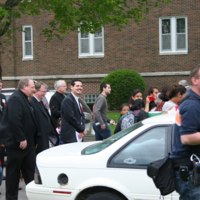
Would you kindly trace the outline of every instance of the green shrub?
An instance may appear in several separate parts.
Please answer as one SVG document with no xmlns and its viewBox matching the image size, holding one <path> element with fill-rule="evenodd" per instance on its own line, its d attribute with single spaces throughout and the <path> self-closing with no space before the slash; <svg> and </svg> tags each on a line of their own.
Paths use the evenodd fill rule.
<svg viewBox="0 0 200 200">
<path fill-rule="evenodd" d="M 119 108 L 123 103 L 127 103 L 134 89 L 139 89 L 143 92 L 145 89 L 145 84 L 144 80 L 136 71 L 127 69 L 123 69 L 121 70 L 117 70 L 112 72 L 102 79 L 102 82 L 106 83 L 110 83 L 112 89 L 111 93 L 108 97 L 107 100 L 108 98 L 109 109 L 112 110 L 119 109 Z"/>
</svg>

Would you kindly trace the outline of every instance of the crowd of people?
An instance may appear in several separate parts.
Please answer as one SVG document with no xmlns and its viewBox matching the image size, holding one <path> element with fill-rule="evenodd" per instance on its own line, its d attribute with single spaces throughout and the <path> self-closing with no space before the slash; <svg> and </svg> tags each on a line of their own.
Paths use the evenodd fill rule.
<svg viewBox="0 0 200 200">
<path fill-rule="evenodd" d="M 48 85 L 41 81 L 35 81 L 31 79 L 23 79 L 19 81 L 17 88 L 7 101 L 5 97 L 1 92 L 3 83 L 0 80 L 0 118 L 1 122 L 0 127 L 0 166 L 0 174 L 2 175 L 2 171 L 5 152 L 7 157 L 6 170 L 6 200 L 18 200 L 18 190 L 20 177 L 22 176 L 26 184 L 33 180 L 36 166 L 36 155 L 46 149 L 62 144 L 77 142 L 83 142 L 85 137 L 88 133 L 84 111 L 88 111 L 93 117 L 93 127 L 95 134 L 95 140 L 104 140 L 112 135 L 109 124 L 116 125 L 114 134 L 148 117 L 148 113 L 157 111 L 162 112 L 177 112 L 180 104 L 188 94 L 199 100 L 199 96 L 200 87 L 199 83 L 200 69 L 198 68 L 192 75 L 192 90 L 186 80 L 182 80 L 171 86 L 165 86 L 159 90 L 157 87 L 150 87 L 145 98 L 143 98 L 143 92 L 139 89 L 134 90 L 129 100 L 122 105 L 120 111 L 120 118 L 117 123 L 113 120 L 108 118 L 107 113 L 108 109 L 107 96 L 111 94 L 111 85 L 108 83 L 101 83 L 100 88 L 100 93 L 95 102 L 93 108 L 92 112 L 81 97 L 83 93 L 83 83 L 80 79 L 75 79 L 70 82 L 70 93 L 66 95 L 67 85 L 64 80 L 55 81 L 54 85 L 56 92 L 51 98 L 49 103 L 50 113 L 43 100 L 48 90 Z M 178 146 L 181 146 L 181 142 L 188 145 L 194 145 L 193 133 L 200 131 L 199 128 L 195 129 L 191 121 L 190 125 L 192 130 L 181 128 L 182 137 L 177 139 L 179 142 Z M 180 112 L 185 118 L 185 111 L 182 105 Z M 195 116 L 189 115 L 193 118 L 198 116 L 199 112 Z M 183 118 L 183 123 L 188 123 Z M 0 178 L 0 185 L 2 180 L 2 176 Z"/>
<path fill-rule="evenodd" d="M 135 89 L 132 94 L 128 102 L 129 103 L 123 103 L 120 109 L 120 117 L 116 127 L 114 131 L 114 133 L 116 133 L 133 125 L 133 124 L 149 117 L 151 115 L 148 113 L 157 112 L 168 112 L 168 113 L 172 112 L 176 112 L 177 109 L 182 100 L 186 95 L 187 90 L 188 92 L 189 86 L 186 80 L 182 80 L 175 84 L 174 84 L 170 86 L 165 86 L 161 89 L 160 93 L 158 87 L 151 87 L 148 89 L 146 99 L 145 97 L 145 101 L 143 97 L 143 92 L 139 89 Z"/>
</svg>

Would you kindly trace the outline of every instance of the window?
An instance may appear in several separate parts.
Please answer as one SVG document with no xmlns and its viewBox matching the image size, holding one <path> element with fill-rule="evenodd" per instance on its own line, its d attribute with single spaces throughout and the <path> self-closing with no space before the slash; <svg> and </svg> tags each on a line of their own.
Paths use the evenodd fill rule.
<svg viewBox="0 0 200 200">
<path fill-rule="evenodd" d="M 33 39 L 32 26 L 23 26 L 22 39 L 23 55 L 23 60 L 32 60 L 33 58 Z"/>
<path fill-rule="evenodd" d="M 87 94 L 85 95 L 84 96 L 84 100 L 87 104 L 91 104 L 96 102 L 95 101 L 98 96 L 97 94 Z"/>
<path fill-rule="evenodd" d="M 161 127 L 155 127 L 148 130 L 131 142 L 127 145 L 121 150 L 115 154 L 111 160 L 110 159 L 109 167 L 113 167 L 132 168 L 138 166 L 146 166 L 151 162 L 164 158 L 167 154 L 169 150 L 169 145 L 168 143 L 170 134 L 169 133 L 171 129 L 168 127 L 163 126 Z"/>
<path fill-rule="evenodd" d="M 185 17 L 167 17 L 165 18 L 160 18 L 159 22 L 160 42 L 160 54 L 185 54 L 188 52 L 188 48 L 187 41 L 188 41 L 187 34 L 187 18 Z"/>
<path fill-rule="evenodd" d="M 95 33 L 96 34 L 86 33 L 79 32 L 78 37 L 79 35 L 79 57 L 103 57 L 104 55 L 104 30 L 102 27 L 100 31 Z"/>
<path fill-rule="evenodd" d="M 139 122 L 130 127 L 119 132 L 104 140 L 100 143 L 96 143 L 89 146 L 82 150 L 81 154 L 84 155 L 88 155 L 97 153 L 107 148 L 119 140 L 133 131 L 143 126 L 142 122 Z"/>
</svg>

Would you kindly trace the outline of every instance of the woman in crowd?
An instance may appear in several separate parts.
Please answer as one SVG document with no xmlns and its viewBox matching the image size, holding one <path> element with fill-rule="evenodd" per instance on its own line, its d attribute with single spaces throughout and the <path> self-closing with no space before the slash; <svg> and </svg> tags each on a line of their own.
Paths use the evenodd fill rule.
<svg viewBox="0 0 200 200">
<path fill-rule="evenodd" d="M 145 110 L 147 112 L 155 110 L 156 106 L 157 107 L 156 103 L 157 95 L 159 92 L 158 88 L 156 87 L 150 87 L 148 90 L 146 99 Z"/>
<path fill-rule="evenodd" d="M 169 93 L 168 95 L 170 87 L 167 85 L 168 86 L 164 86 L 161 91 L 162 92 L 158 93 L 157 103 L 156 101 L 157 106 L 155 110 L 156 111 L 162 111 L 162 108 L 165 102 L 169 100 Z"/>
<path fill-rule="evenodd" d="M 141 99 L 136 99 L 134 103 L 134 104 L 130 109 L 133 113 L 135 117 L 135 123 L 144 120 L 142 119 L 146 119 L 148 117 L 148 113 L 144 110 L 145 104 L 143 100 Z"/>
<path fill-rule="evenodd" d="M 130 107 L 135 103 L 133 102 L 137 99 L 143 99 L 143 95 L 141 90 L 139 89 L 135 89 L 132 94 L 129 100 L 129 105 Z"/>
<path fill-rule="evenodd" d="M 186 88 L 184 86 L 180 85 L 173 85 L 169 91 L 169 96 L 168 94 L 169 100 L 165 102 L 162 108 L 163 109 L 161 110 L 166 112 L 175 110 L 179 107 L 178 106 L 184 97 L 186 93 Z"/>
</svg>

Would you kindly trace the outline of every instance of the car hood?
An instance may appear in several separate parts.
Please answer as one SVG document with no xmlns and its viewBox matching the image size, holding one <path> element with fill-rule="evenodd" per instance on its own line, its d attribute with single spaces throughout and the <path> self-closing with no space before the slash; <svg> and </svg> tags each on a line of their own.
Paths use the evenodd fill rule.
<svg viewBox="0 0 200 200">
<path fill-rule="evenodd" d="M 93 144 L 97 143 L 99 143 L 95 141 L 93 142 L 81 142 L 66 144 L 51 148 L 42 152 L 37 155 L 37 165 L 41 167 L 41 166 L 56 167 L 69 166 L 74 167 L 79 165 L 81 161 L 82 164 L 87 163 L 91 158 L 91 160 L 95 158 L 95 160 L 97 159 L 98 161 L 99 157 L 97 154 L 89 155 L 82 155 L 81 152 L 84 148 Z"/>
</svg>

